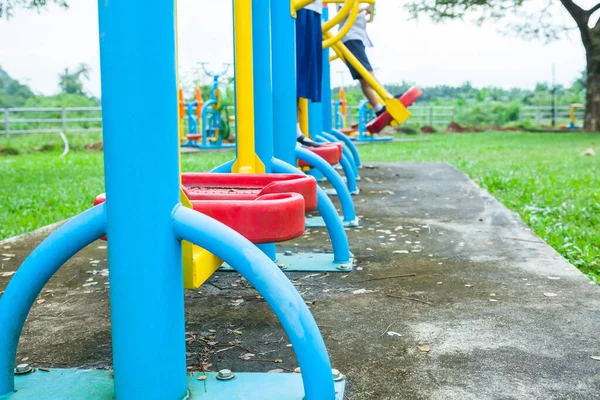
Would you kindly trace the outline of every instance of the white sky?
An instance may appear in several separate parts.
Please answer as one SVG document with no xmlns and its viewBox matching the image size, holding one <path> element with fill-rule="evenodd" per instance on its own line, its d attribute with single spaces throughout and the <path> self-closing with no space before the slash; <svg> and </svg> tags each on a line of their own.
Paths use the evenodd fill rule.
<svg viewBox="0 0 600 400">
<path fill-rule="evenodd" d="M 585 66 L 584 51 L 575 30 L 566 39 L 547 45 L 504 36 L 497 32 L 502 26 L 490 25 L 480 29 L 469 22 L 453 21 L 439 25 L 433 24 L 425 18 L 419 21 L 408 21 L 408 15 L 398 0 L 378 0 L 376 20 L 369 27 L 369 33 L 375 45 L 368 53 L 379 79 L 387 84 L 408 80 L 424 86 L 439 84 L 457 85 L 470 80 L 475 86 L 532 87 L 538 82 L 551 80 L 551 64 L 556 64 L 557 83 L 571 84 Z M 97 0 L 70 0 L 71 8 L 65 11 L 54 6 L 41 14 L 32 11 L 18 10 L 16 16 L 7 21 L 0 19 L 0 66 L 15 78 L 27 83 L 37 92 L 51 94 L 58 92 L 57 75 L 66 67 L 74 67 L 83 62 L 92 67 L 91 81 L 85 84 L 89 92 L 100 96 Z M 180 67 L 188 72 L 200 61 L 209 61 L 215 70 L 220 68 L 221 63 L 232 61 L 231 1 L 179 0 Z M 334 85 L 341 83 L 341 75 L 335 71 L 344 71 L 344 81 L 349 84 L 351 77 L 337 60 L 332 66 L 332 80 Z M 559 9 L 553 16 L 557 22 L 570 21 L 567 13 Z"/>
</svg>

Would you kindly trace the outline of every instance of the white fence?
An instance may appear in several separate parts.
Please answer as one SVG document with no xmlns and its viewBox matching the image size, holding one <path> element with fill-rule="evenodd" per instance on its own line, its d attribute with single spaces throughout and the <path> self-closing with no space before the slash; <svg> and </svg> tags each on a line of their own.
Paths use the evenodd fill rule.
<svg viewBox="0 0 600 400">
<path fill-rule="evenodd" d="M 556 106 L 553 110 L 552 106 L 524 106 L 520 108 L 519 120 L 532 122 L 538 125 L 551 125 L 553 118 L 557 125 L 568 123 L 570 118 L 570 114 L 571 106 Z M 585 111 L 583 108 L 578 108 L 575 113 L 575 117 L 579 124 L 583 124 L 583 120 Z"/>
<path fill-rule="evenodd" d="M 0 109 L 0 135 L 24 134 L 33 133 L 84 132 L 102 132 L 101 107 L 67 107 L 65 108 L 12 108 Z M 417 105 L 410 108 L 412 114 L 411 121 L 420 125 L 446 126 L 455 120 L 457 108 L 449 106 L 423 106 Z M 523 106 L 520 110 L 519 121 L 531 121 L 539 125 L 552 123 L 553 116 L 557 125 L 569 123 L 570 106 L 558 106 L 554 109 L 550 106 Z M 348 125 L 357 122 L 358 112 L 358 107 L 348 107 Z M 578 123 L 582 124 L 584 113 L 584 109 L 576 109 L 576 118 Z M 230 115 L 234 114 L 234 108 L 229 106 Z"/>
<path fill-rule="evenodd" d="M 18 134 L 41 133 L 76 132 L 101 132 L 101 107 L 68 107 L 66 108 L 12 108 L 0 109 L 0 134 L 7 135 Z"/>
</svg>

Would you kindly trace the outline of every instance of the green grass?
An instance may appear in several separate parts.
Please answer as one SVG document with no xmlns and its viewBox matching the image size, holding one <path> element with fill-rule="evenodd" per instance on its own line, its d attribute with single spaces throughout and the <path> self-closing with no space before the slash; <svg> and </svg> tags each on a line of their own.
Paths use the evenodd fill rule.
<svg viewBox="0 0 600 400">
<path fill-rule="evenodd" d="M 590 146 L 600 153 L 600 134 L 565 133 L 555 134 L 511 133 L 494 133 L 418 136 L 426 142 L 378 144 L 360 148 L 363 161 L 440 161 L 449 162 L 463 171 L 508 207 L 519 213 L 526 223 L 541 237 L 572 263 L 597 282 L 600 278 L 600 157 L 586 157 L 579 155 Z"/>
<path fill-rule="evenodd" d="M 419 142 L 379 144 L 359 147 L 364 161 L 442 161 L 451 163 L 466 173 L 511 209 L 519 213 L 534 231 L 574 264 L 596 281 L 600 280 L 600 157 L 584 157 L 579 154 L 589 146 L 600 152 L 600 135 L 573 133 L 552 134 L 510 133 L 497 133 L 418 136 Z M 0 239 L 22 233 L 63 219 L 82 211 L 91 205 L 94 197 L 103 191 L 103 167 L 102 152 L 85 150 L 85 144 L 99 141 L 98 135 L 81 135 L 69 137 L 75 150 L 62 160 L 59 155 L 62 150 L 60 138 L 44 135 L 32 136 L 13 138 L 8 142 L 0 140 L 0 149 L 9 146 L 18 150 L 20 155 L 0 157 Z M 183 155 L 183 170 L 207 170 L 232 158 L 232 152 Z M 142 147 L 131 151 L 144 151 Z M 55 146 L 43 146 L 50 143 Z"/>
<path fill-rule="evenodd" d="M 88 150 L 71 152 L 64 158 L 60 158 L 61 149 L 45 152 L 34 152 L 23 143 L 18 143 L 23 152 L 16 156 L 0 156 L 0 220 L 0 240 L 29 231 L 64 219 L 81 212 L 91 206 L 96 195 L 104 191 L 103 156 L 101 152 Z M 182 161 L 184 170 L 204 171 L 212 168 L 232 158 L 232 152 L 225 153 L 204 153 L 202 157 L 195 155 L 183 155 Z M 143 151 L 142 147 L 133 151 Z"/>
</svg>

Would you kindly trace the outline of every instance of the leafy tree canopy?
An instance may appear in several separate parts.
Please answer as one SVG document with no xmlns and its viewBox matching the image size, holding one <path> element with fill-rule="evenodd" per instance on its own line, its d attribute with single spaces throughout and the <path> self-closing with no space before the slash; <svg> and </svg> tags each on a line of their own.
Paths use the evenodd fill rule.
<svg viewBox="0 0 600 400">
<path fill-rule="evenodd" d="M 48 3 L 54 3 L 64 8 L 68 8 L 67 0 L 0 0 L 0 19 L 5 18 L 7 19 L 13 16 L 16 9 L 19 8 L 40 11 L 48 6 Z"/>
</svg>

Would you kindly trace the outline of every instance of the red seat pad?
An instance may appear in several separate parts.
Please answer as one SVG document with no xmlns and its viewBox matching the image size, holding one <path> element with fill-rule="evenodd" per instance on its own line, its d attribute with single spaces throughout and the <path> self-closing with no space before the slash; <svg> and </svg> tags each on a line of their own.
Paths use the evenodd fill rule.
<svg viewBox="0 0 600 400">
<path fill-rule="evenodd" d="M 342 144 L 339 142 L 334 142 L 330 143 L 325 143 L 319 147 L 307 147 L 307 149 L 318 155 L 331 165 L 335 165 L 339 163 L 342 157 Z M 299 159 L 299 167 L 311 167 L 311 165 Z"/>
<path fill-rule="evenodd" d="M 234 174 L 212 173 L 182 173 L 182 184 L 187 197 L 191 200 L 207 199 L 222 200 L 253 200 L 266 194 L 287 193 L 298 193 L 304 198 L 306 211 L 316 210 L 317 204 L 317 186 L 316 181 L 313 177 L 302 174 Z"/>
<path fill-rule="evenodd" d="M 225 201 L 221 199 L 213 199 L 209 194 L 207 199 L 192 200 L 193 209 L 215 219 L 231 228 L 255 244 L 287 241 L 301 236 L 305 229 L 305 205 L 304 198 L 299 193 L 277 193 L 263 195 L 250 200 L 243 200 L 234 197 L 231 201 Z M 94 206 L 106 201 L 106 194 L 101 194 L 94 200 Z M 101 239 L 106 240 L 106 236 Z"/>
<path fill-rule="evenodd" d="M 192 204 L 194 209 L 225 224 L 255 244 L 287 241 L 301 236 L 305 229 L 305 206 L 303 197 L 297 193 L 278 193 L 262 195 L 253 200 L 247 200 L 225 201 L 212 199 L 208 200 L 193 200 Z"/>
<path fill-rule="evenodd" d="M 391 123 L 393 119 L 391 115 L 386 111 L 378 117 L 371 121 L 366 127 L 369 133 L 378 133 L 380 132 Z M 422 91 L 416 87 L 412 87 L 398 99 L 406 107 L 410 106 L 422 95 Z"/>
</svg>

